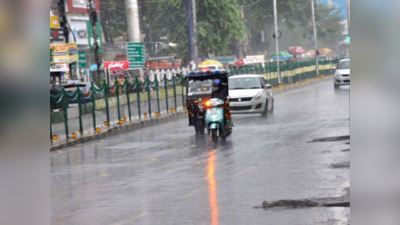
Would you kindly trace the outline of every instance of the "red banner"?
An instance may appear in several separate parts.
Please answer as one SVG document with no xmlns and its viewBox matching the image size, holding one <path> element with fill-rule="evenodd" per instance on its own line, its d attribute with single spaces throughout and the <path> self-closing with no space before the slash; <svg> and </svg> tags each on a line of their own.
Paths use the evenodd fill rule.
<svg viewBox="0 0 400 225">
<path fill-rule="evenodd" d="M 124 70 L 129 68 L 129 61 L 105 61 L 104 64 L 104 68 L 112 70 Z"/>
</svg>

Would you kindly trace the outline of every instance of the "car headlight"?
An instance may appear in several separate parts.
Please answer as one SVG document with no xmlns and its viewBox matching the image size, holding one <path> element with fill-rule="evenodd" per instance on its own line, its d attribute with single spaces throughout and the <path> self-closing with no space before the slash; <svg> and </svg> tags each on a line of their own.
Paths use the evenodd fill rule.
<svg viewBox="0 0 400 225">
<path fill-rule="evenodd" d="M 336 71 L 334 75 L 335 76 L 340 76 L 341 75 L 340 72 Z"/>
<path fill-rule="evenodd" d="M 263 92 L 259 92 L 254 98 L 254 100 L 260 100 L 262 98 L 263 94 Z"/>
</svg>

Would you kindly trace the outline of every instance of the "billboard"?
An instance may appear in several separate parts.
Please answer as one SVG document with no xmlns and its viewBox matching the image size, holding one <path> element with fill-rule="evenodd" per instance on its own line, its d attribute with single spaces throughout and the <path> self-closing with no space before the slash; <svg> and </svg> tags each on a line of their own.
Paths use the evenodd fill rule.
<svg viewBox="0 0 400 225">
<path fill-rule="evenodd" d="M 67 0 L 67 12 L 78 13 L 89 13 L 88 5 L 87 4 L 87 0 Z M 100 13 L 100 0 L 93 0 L 95 3 L 95 7 L 97 12 Z"/>
<path fill-rule="evenodd" d="M 88 33 L 87 22 L 89 19 L 89 17 L 75 16 L 67 16 L 67 19 L 71 28 L 72 32 L 69 33 L 69 40 L 74 40 L 73 34 L 74 35 L 76 39 L 76 43 L 79 45 L 88 45 Z"/>
<path fill-rule="evenodd" d="M 50 48 L 52 48 L 54 49 L 53 54 L 53 59 L 54 63 L 68 63 L 77 62 L 78 60 L 78 56 L 77 47 L 76 43 L 69 43 L 65 44 L 50 44 Z"/>
</svg>

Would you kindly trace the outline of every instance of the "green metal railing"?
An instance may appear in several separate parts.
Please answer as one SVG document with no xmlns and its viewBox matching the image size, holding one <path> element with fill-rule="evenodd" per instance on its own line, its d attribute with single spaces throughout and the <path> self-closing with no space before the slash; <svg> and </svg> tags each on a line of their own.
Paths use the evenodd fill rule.
<svg viewBox="0 0 400 225">
<path fill-rule="evenodd" d="M 158 80 L 156 75 L 152 82 L 148 77 L 142 83 L 137 77 L 134 82 L 130 82 L 126 79 L 122 84 L 117 81 L 112 85 L 107 85 L 104 79 L 100 89 L 92 84 L 89 92 L 84 93 L 78 87 L 75 92 L 69 93 L 64 89 L 57 95 L 50 95 L 51 105 L 52 104 L 50 129 L 51 141 L 58 140 L 63 133 L 66 139 L 76 138 L 78 134 L 82 136 L 86 135 L 91 135 L 95 132 L 100 132 L 102 128 L 124 123 L 128 120 L 133 121 L 135 116 L 139 122 L 144 117 L 148 117 L 159 116 L 163 113 L 174 113 L 178 107 L 184 108 L 185 104 L 185 79 L 181 72 L 178 76 L 173 75 L 171 79 L 168 79 L 166 73 L 162 80 Z M 67 114 L 75 109 L 76 117 Z M 163 107 L 161 102 L 165 98 L 165 106 Z M 77 107 L 68 107 L 72 104 L 77 104 Z M 178 102 L 178 98 L 181 98 L 181 106 Z M 72 122 L 75 128 L 70 128 Z M 59 129 L 62 123 L 64 129 Z M 172 100 L 173 104 L 168 101 Z M 102 121 L 103 125 L 98 121 Z"/>
<path fill-rule="evenodd" d="M 316 74 L 316 63 L 315 59 L 300 59 L 293 61 L 284 61 L 280 63 L 280 69 L 282 80 L 281 85 L 289 85 L 296 84 L 302 82 L 306 82 L 312 79 L 323 76 L 333 75 L 334 68 L 340 59 L 338 58 L 319 60 L 319 75 Z M 278 80 L 277 67 L 277 63 L 271 63 L 267 62 L 264 67 L 260 65 L 248 67 L 230 67 L 226 68 L 230 75 L 249 74 L 262 74 L 268 83 L 275 87 L 279 86 Z"/>
<path fill-rule="evenodd" d="M 84 93 L 78 87 L 74 93 L 69 93 L 64 89 L 57 95 L 50 95 L 51 104 L 51 108 L 57 110 L 51 110 L 50 115 L 51 120 L 50 127 L 50 135 L 51 141 L 58 140 L 65 135 L 65 139 L 75 138 L 79 136 L 87 136 L 101 132 L 102 128 L 121 125 L 127 122 L 138 121 L 142 121 L 143 117 L 148 118 L 155 116 L 172 113 L 180 107 L 184 108 L 186 103 L 185 98 L 185 80 L 182 72 L 177 76 L 174 75 L 170 80 L 165 73 L 159 81 L 155 75 L 153 82 L 147 77 L 142 83 L 137 77 L 132 83 L 126 79 L 122 84 L 116 81 L 111 85 L 107 85 L 104 79 L 100 88 L 92 84 L 90 91 Z M 339 58 L 327 60 L 320 60 L 320 74 L 317 76 L 315 68 L 315 60 L 307 60 L 303 59 L 290 62 L 282 62 L 281 67 L 282 85 L 292 85 L 308 81 L 315 78 L 323 76 L 332 75 Z M 277 65 L 273 63 L 266 63 L 264 67 L 260 65 L 253 67 L 227 68 L 229 75 L 248 74 L 262 74 L 268 83 L 275 87 L 279 87 L 277 72 Z M 71 102 L 77 103 L 77 107 L 71 107 Z"/>
</svg>

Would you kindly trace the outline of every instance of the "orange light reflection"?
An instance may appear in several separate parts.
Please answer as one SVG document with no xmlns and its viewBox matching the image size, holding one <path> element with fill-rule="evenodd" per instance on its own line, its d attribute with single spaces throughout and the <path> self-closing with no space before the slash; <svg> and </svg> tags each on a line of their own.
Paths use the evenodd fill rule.
<svg viewBox="0 0 400 225">
<path fill-rule="evenodd" d="M 211 210 L 211 219 L 212 225 L 218 225 L 218 209 L 217 200 L 216 185 L 216 181 L 214 175 L 215 168 L 216 151 L 216 149 L 209 154 L 208 163 L 207 170 L 208 168 L 208 173 L 207 178 L 209 186 L 208 191 L 209 189 L 209 203 Z"/>
</svg>

